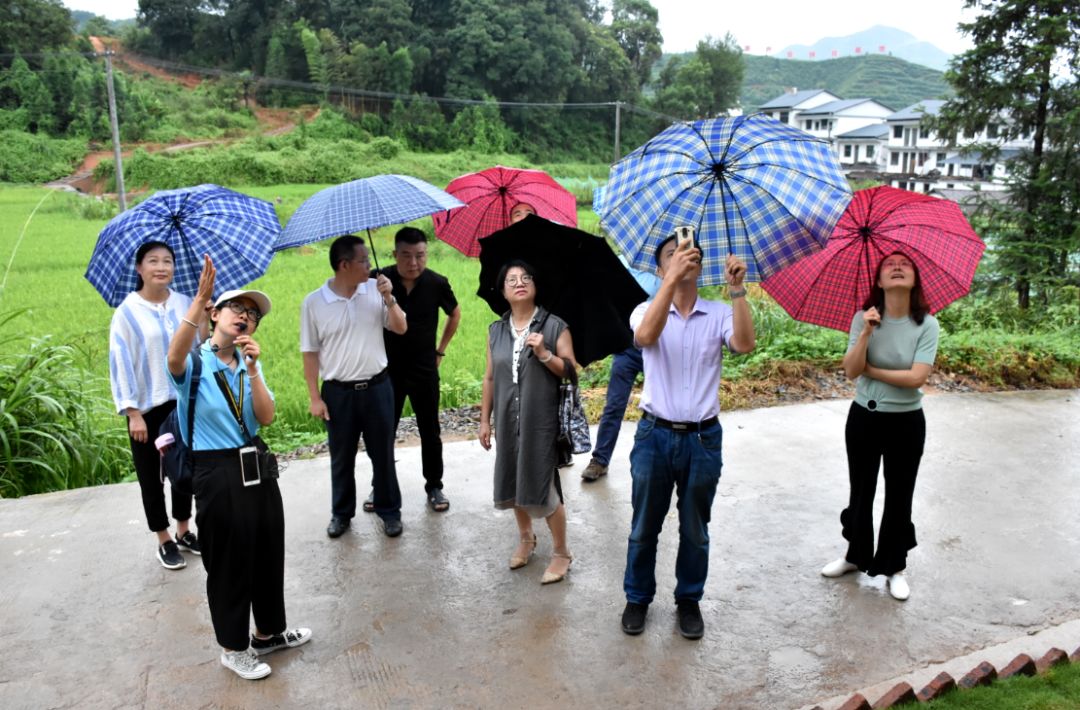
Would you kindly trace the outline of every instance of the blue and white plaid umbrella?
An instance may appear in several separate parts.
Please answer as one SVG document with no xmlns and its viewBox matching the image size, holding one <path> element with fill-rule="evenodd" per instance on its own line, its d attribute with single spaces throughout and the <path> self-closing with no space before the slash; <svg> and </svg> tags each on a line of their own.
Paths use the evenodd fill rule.
<svg viewBox="0 0 1080 710">
<path fill-rule="evenodd" d="M 136 286 L 134 255 L 139 246 L 149 241 L 159 241 L 168 244 L 175 252 L 175 269 L 172 289 L 190 296 L 196 295 L 204 254 L 209 254 L 217 271 L 215 289 L 218 293 L 243 286 L 265 273 L 272 257 L 272 245 L 282 229 L 271 203 L 212 184 L 198 186 L 158 192 L 138 205 L 113 218 L 100 233 L 86 272 L 85 277 L 112 307 L 118 306 Z"/>
<path fill-rule="evenodd" d="M 367 229 L 406 222 L 441 211 L 465 206 L 460 201 L 444 191 L 420 179 L 404 175 L 379 175 L 349 182 L 323 189 L 302 203 L 290 219 L 274 246 L 275 251 L 298 246 Z"/>
<path fill-rule="evenodd" d="M 614 165 L 601 197 L 601 224 L 637 268 L 655 269 L 654 252 L 659 243 L 681 226 L 694 226 L 703 254 L 702 285 L 723 283 L 726 255 L 733 252 L 748 264 L 747 281 L 760 281 L 803 256 L 822 249 L 852 196 L 831 144 L 766 116 L 756 115 L 673 124 Z"/>
</svg>

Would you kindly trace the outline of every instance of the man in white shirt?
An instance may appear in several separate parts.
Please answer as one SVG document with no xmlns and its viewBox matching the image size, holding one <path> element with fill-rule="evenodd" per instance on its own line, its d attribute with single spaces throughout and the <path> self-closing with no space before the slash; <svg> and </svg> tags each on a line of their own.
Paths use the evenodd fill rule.
<svg viewBox="0 0 1080 710">
<path fill-rule="evenodd" d="M 400 514 L 401 498 L 393 456 L 394 430 L 394 395 L 388 372 L 383 327 L 399 335 L 407 332 L 406 316 L 393 297 L 391 281 L 381 274 L 373 286 L 370 282 L 370 260 L 362 239 L 349 234 L 334 240 L 330 250 L 330 262 L 335 274 L 322 287 L 308 295 L 302 304 L 300 337 L 305 379 L 308 387 L 311 414 L 325 420 L 331 459 L 332 493 L 332 517 L 326 533 L 333 539 L 345 533 L 356 510 L 355 459 L 361 435 L 373 469 L 375 512 L 382 518 L 386 535 L 395 538 L 403 531 Z"/>
</svg>

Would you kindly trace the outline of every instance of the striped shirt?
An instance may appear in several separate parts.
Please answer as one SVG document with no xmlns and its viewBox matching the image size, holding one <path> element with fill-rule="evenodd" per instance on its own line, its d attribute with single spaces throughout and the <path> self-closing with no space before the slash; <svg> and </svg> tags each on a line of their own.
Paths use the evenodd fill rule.
<svg viewBox="0 0 1080 710">
<path fill-rule="evenodd" d="M 144 413 L 168 401 L 176 399 L 176 391 L 167 375 L 166 358 L 170 339 L 181 323 L 192 303 L 191 297 L 170 290 L 167 301 L 159 304 L 145 300 L 136 292 L 130 293 L 116 310 L 111 321 L 109 353 L 110 376 L 113 398 L 118 414 L 126 414 L 127 408 L 134 408 Z"/>
</svg>

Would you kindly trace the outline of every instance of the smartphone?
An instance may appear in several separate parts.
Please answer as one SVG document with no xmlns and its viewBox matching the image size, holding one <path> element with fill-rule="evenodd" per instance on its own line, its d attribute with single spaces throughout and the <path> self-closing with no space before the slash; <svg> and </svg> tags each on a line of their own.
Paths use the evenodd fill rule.
<svg viewBox="0 0 1080 710">
<path fill-rule="evenodd" d="M 259 470 L 258 455 L 258 450 L 253 446 L 239 448 L 241 470 L 243 485 L 247 487 L 261 484 L 261 478 Z"/>
<path fill-rule="evenodd" d="M 675 229 L 677 248 L 682 248 L 685 243 L 689 242 L 690 246 L 693 247 L 696 234 L 696 229 L 692 226 L 682 226 Z"/>
</svg>

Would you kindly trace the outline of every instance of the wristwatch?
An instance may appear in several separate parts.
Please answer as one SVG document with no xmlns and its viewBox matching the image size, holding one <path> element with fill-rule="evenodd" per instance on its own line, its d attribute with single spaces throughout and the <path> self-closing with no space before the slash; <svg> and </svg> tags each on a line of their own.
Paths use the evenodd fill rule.
<svg viewBox="0 0 1080 710">
<path fill-rule="evenodd" d="M 737 299 L 735 298 L 745 297 L 747 292 L 745 288 L 741 288 L 735 289 L 729 288 L 728 294 L 731 299 Z"/>
</svg>

